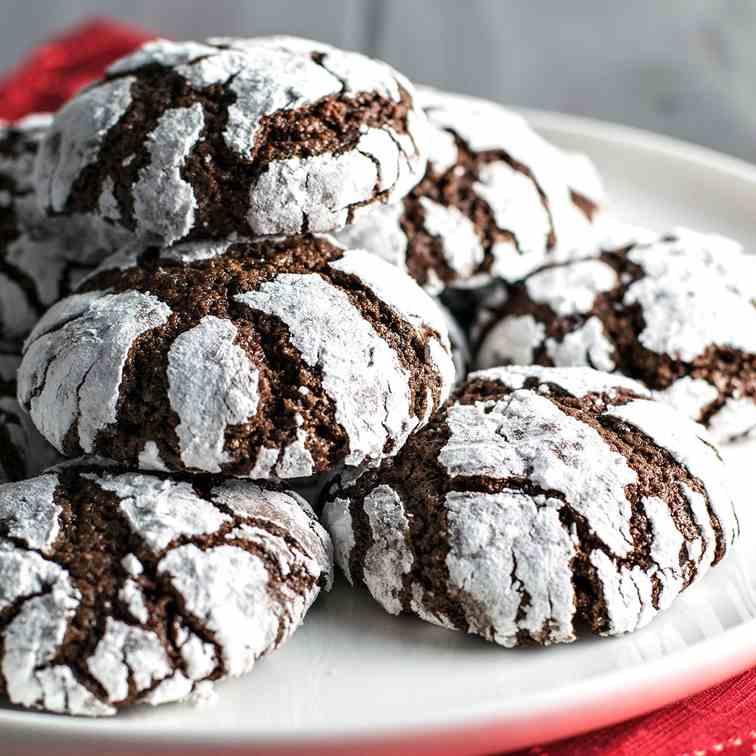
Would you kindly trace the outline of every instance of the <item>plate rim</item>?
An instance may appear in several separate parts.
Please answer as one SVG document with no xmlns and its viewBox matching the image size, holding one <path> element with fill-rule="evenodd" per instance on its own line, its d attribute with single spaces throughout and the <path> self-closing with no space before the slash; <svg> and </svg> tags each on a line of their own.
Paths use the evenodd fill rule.
<svg viewBox="0 0 756 756">
<path fill-rule="evenodd" d="M 397 726 L 369 727 L 339 724 L 298 733 L 239 729 L 213 732 L 184 725 L 178 732 L 162 723 L 137 723 L 133 718 L 89 719 L 11 709 L 0 710 L 0 730 L 12 737 L 63 737 L 73 744 L 98 736 L 97 748 L 106 742 L 137 746 L 197 748 L 242 745 L 274 750 L 294 747 L 300 752 L 347 752 L 359 744 L 361 753 L 377 752 L 397 744 L 414 744 L 418 749 L 443 740 L 449 747 L 469 748 L 471 735 L 506 733 L 507 748 L 517 748 L 537 742 L 547 742 L 618 723 L 659 708 L 725 680 L 756 664 L 756 617 L 716 635 L 635 667 L 615 670 L 560 688 L 558 692 L 542 691 L 519 700 L 487 701 L 445 713 L 446 723 L 429 722 L 427 715 L 420 721 Z M 643 129 L 582 116 L 529 108 L 512 108 L 523 115 L 537 131 L 557 132 L 609 143 L 620 149 L 628 146 L 708 168 L 756 186 L 756 164 L 693 143 Z M 553 717 L 549 728 L 535 736 L 545 717 Z M 620 713 L 616 700 L 620 692 L 625 694 Z M 612 698 L 614 706 L 604 705 Z"/>
</svg>

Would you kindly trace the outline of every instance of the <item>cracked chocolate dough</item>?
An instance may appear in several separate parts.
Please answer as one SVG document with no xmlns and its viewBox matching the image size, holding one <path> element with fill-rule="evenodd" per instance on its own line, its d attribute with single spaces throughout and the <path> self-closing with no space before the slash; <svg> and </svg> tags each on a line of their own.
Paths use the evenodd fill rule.
<svg viewBox="0 0 756 756">
<path fill-rule="evenodd" d="M 0 125 L 0 341 L 20 344 L 49 306 L 68 294 L 79 279 L 88 272 L 124 238 L 123 233 L 105 227 L 96 219 L 86 216 L 75 219 L 47 219 L 39 208 L 32 184 L 33 164 L 39 145 L 51 123 L 52 116 L 37 113 L 13 123 Z"/>
<path fill-rule="evenodd" d="M 707 426 L 717 441 L 724 442 L 755 433 L 756 425 L 756 260 L 744 254 L 736 243 L 719 236 L 678 229 L 664 236 L 636 231 L 640 240 L 589 258 L 542 267 L 514 285 L 501 284 L 484 300 L 474 334 L 478 368 L 504 364 L 571 366 L 585 365 L 607 371 L 616 371 L 643 382 L 660 398 Z"/>
<path fill-rule="evenodd" d="M 589 249 L 595 235 L 592 221 L 602 199 L 601 185 L 594 167 L 586 157 L 562 152 L 537 135 L 522 117 L 490 102 L 420 88 L 417 99 L 430 120 L 428 169 L 423 179 L 402 202 L 366 214 L 338 235 L 349 246 L 364 247 L 406 270 L 428 290 L 435 294 L 447 287 L 479 287 L 499 277 L 512 281 L 541 264 L 546 256 L 557 259 L 575 249 Z"/>
<path fill-rule="evenodd" d="M 204 43 L 155 40 L 108 67 L 105 78 L 83 91 L 60 109 L 41 147 L 36 174 L 37 191 L 50 214 L 92 214 L 133 231 L 140 239 L 166 245 L 182 240 L 331 231 L 347 224 L 358 207 L 399 200 L 419 181 L 424 170 L 427 121 L 415 104 L 412 85 L 386 64 L 305 39 L 275 38 L 253 40 L 217 39 Z"/>
<path fill-rule="evenodd" d="M 76 293 L 52 308 L 31 334 L 19 374 L 19 397 L 43 435 L 65 455 L 98 454 L 139 468 L 218 473 L 253 478 L 300 478 L 344 464 L 355 466 L 396 453 L 411 432 L 422 426 L 449 395 L 455 376 L 444 317 L 435 302 L 405 273 L 367 252 L 343 249 L 327 238 L 298 236 L 257 242 L 188 243 L 163 250 L 133 246 L 110 258 Z"/>
<path fill-rule="evenodd" d="M 333 546 L 305 500 L 277 484 L 200 478 L 189 480 L 136 472 L 82 460 L 56 467 L 38 477 L 0 487 L 0 694 L 18 706 L 83 716 L 113 715 L 120 708 L 139 703 L 158 704 L 209 695 L 216 681 L 249 672 L 258 658 L 276 649 L 295 632 L 322 587 L 331 587 Z"/>
<path fill-rule="evenodd" d="M 342 475 L 328 493 L 323 517 L 333 539 L 337 562 L 352 584 L 363 584 L 388 613 L 411 613 L 429 622 L 473 634 L 505 646 L 570 642 L 583 624 L 594 633 L 609 636 L 640 629 L 721 559 L 738 534 L 738 524 L 727 488 L 725 466 L 702 427 L 663 404 L 648 399 L 644 388 L 630 379 L 582 368 L 535 368 L 495 368 L 475 373 L 426 428 L 411 437 L 401 453 L 375 470 Z"/>
<path fill-rule="evenodd" d="M 13 349 L 6 345 L 0 344 L 0 484 L 10 481 L 21 480 L 35 475 L 58 461 L 60 457 L 53 447 L 44 440 L 33 425 L 29 417 L 16 400 L 16 375 L 21 358 Z"/>
</svg>

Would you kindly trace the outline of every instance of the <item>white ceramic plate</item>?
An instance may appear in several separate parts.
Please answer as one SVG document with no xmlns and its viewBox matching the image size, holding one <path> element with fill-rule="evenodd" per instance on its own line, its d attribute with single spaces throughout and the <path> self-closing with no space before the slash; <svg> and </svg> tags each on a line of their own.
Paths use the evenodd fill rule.
<svg viewBox="0 0 756 756">
<path fill-rule="evenodd" d="M 756 444 L 742 444 L 726 451 L 739 497 L 743 531 L 738 550 L 645 630 L 620 640 L 585 639 L 571 645 L 540 650 L 506 650 L 408 618 L 391 618 L 361 592 L 349 590 L 342 580 L 313 610 L 304 626 L 283 650 L 261 662 L 251 676 L 219 686 L 219 701 L 211 708 L 173 706 L 135 711 L 111 720 L 92 721 L 0 709 L 0 753 L 18 755 L 45 753 L 85 755 L 176 754 L 309 753 L 491 753 L 569 735 L 646 712 L 737 673 L 756 662 L 756 524 L 753 473 Z M 637 131 L 559 115 L 530 113 L 533 124 L 558 145 L 588 153 L 598 163 L 615 209 L 629 221 L 664 228 L 681 224 L 728 234 L 748 243 L 756 236 L 756 167 L 692 146 Z"/>
</svg>

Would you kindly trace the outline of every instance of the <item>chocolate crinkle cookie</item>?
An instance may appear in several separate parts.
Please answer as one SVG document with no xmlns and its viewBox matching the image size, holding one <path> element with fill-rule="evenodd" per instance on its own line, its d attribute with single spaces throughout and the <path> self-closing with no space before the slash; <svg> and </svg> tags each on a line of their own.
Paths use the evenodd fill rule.
<svg viewBox="0 0 756 756">
<path fill-rule="evenodd" d="M 209 695 L 215 681 L 249 672 L 258 658 L 278 648 L 297 629 L 322 587 L 331 587 L 332 551 L 330 539 L 302 497 L 273 484 L 203 479 L 182 480 L 116 468 L 84 459 L 52 469 L 36 478 L 0 487 L 0 693 L 14 704 L 29 708 L 85 716 L 113 715 L 120 708 L 139 703 L 158 704 Z"/>
<path fill-rule="evenodd" d="M 479 287 L 498 277 L 513 281 L 544 262 L 546 256 L 557 257 L 577 249 L 588 249 L 595 238 L 592 220 L 604 195 L 595 169 L 586 157 L 563 153 L 536 134 L 522 117 L 490 102 L 420 88 L 417 96 L 430 122 L 428 168 L 422 180 L 403 201 L 360 216 L 353 225 L 338 233 L 347 245 L 363 247 L 404 268 L 432 294 L 449 287 Z"/>
<path fill-rule="evenodd" d="M 9 346 L 0 344 L 0 484 L 10 481 L 20 480 L 35 475 L 59 460 L 60 456 L 53 447 L 44 440 L 16 399 L 16 376 L 21 357 Z"/>
<path fill-rule="evenodd" d="M 218 473 L 254 478 L 300 478 L 331 469 L 341 463 L 353 466 L 376 461 L 399 450 L 410 433 L 423 425 L 449 395 L 455 376 L 444 317 L 435 302 L 405 273 L 367 252 L 343 249 L 327 238 L 297 236 L 256 242 L 189 243 L 165 249 L 133 247 L 114 256 L 73 295 L 49 310 L 30 336 L 19 375 L 19 397 L 43 435 L 68 457 L 95 453 L 139 468 Z"/>
<path fill-rule="evenodd" d="M 38 148 L 52 121 L 52 115 L 36 114 L 9 124 L 0 125 L 0 341 L 21 343 L 48 307 L 71 292 L 72 287 L 124 239 L 123 232 L 109 229 L 91 217 L 54 220 L 46 218 L 38 206 L 32 183 L 33 165 Z"/>
<path fill-rule="evenodd" d="M 607 371 L 616 371 L 641 381 L 665 401 L 707 426 L 717 441 L 729 441 L 755 432 L 756 424 L 756 260 L 742 253 L 738 245 L 722 237 L 681 229 L 666 235 L 641 234 L 642 240 L 591 257 L 542 267 L 514 285 L 501 284 L 484 301 L 474 333 L 478 368 L 507 364 L 569 366 L 585 365 Z"/>
<path fill-rule="evenodd" d="M 410 82 L 384 63 L 307 40 L 276 38 L 256 40 L 218 39 L 204 43 L 155 40 L 110 66 L 105 77 L 68 102 L 59 112 L 41 148 L 36 177 L 39 195 L 50 214 L 93 214 L 128 229 L 149 242 L 169 244 L 181 240 L 329 231 L 350 223 L 356 208 L 401 199 L 421 177 L 425 166 L 424 144 L 427 121 L 415 104 Z"/>
<path fill-rule="evenodd" d="M 323 516 L 333 538 L 337 562 L 353 584 L 363 584 L 390 614 L 411 613 L 431 623 L 477 635 L 504 646 L 570 642 L 583 625 L 598 635 L 616 635 L 641 628 L 722 558 L 739 533 L 722 459 L 702 427 L 663 404 L 650 400 L 643 386 L 627 378 L 581 368 L 536 368 L 497 368 L 475 373 L 426 428 L 411 437 L 401 453 L 375 470 L 343 475 L 328 493 Z"/>
</svg>

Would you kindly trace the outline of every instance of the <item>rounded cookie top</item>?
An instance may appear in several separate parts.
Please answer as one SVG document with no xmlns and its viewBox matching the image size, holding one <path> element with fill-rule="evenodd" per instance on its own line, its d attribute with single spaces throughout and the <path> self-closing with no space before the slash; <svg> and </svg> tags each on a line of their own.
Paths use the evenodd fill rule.
<svg viewBox="0 0 756 756">
<path fill-rule="evenodd" d="M 339 464 L 359 465 L 396 452 L 409 434 L 423 423 L 447 398 L 455 378 L 445 321 L 436 304 L 405 273 L 366 252 L 342 249 L 327 238 L 304 236 L 254 242 L 190 243 L 163 250 L 135 247 L 113 257 L 74 294 L 51 309 L 31 334 L 19 375 L 19 396 L 42 434 L 69 457 L 91 452 L 141 468 L 216 472 L 253 478 L 297 478 L 328 470 Z"/>
<path fill-rule="evenodd" d="M 350 222 L 356 208 L 400 199 L 423 176 L 426 119 L 414 103 L 412 86 L 402 76 L 381 62 L 306 40 L 287 38 L 244 40 L 225 38 L 201 43 L 154 40 L 111 66 L 103 79 L 76 96 L 59 111 L 40 152 L 36 177 L 39 194 L 51 214 L 94 213 L 150 242 L 169 244 L 182 240 L 330 231 Z"/>
<path fill-rule="evenodd" d="M 69 293 L 78 280 L 123 240 L 123 234 L 110 229 L 89 217 L 70 219 L 47 219 L 39 209 L 32 182 L 33 164 L 39 145 L 51 123 L 52 117 L 40 113 L 0 127 L 0 340 L 20 344 L 47 308 Z"/>
<path fill-rule="evenodd" d="M 648 399 L 644 387 L 628 379 L 582 368 L 530 368 L 498 368 L 475 373 L 425 429 L 412 436 L 400 454 L 360 476 L 342 475 L 327 494 L 323 517 L 333 539 L 337 562 L 353 584 L 363 584 L 389 613 L 411 613 L 429 622 L 473 634 L 505 646 L 567 642 L 576 638 L 576 628 L 585 624 L 596 634 L 613 635 L 640 629 L 723 556 L 738 534 L 738 524 L 726 483 L 726 468 L 701 427 L 668 407 Z"/>
<path fill-rule="evenodd" d="M 499 285 L 482 305 L 475 334 L 478 367 L 509 364 L 586 365 L 608 371 L 618 371 L 643 382 L 666 401 L 707 426 L 718 441 L 726 441 L 756 431 L 756 309 L 752 286 L 756 276 L 756 261 L 741 252 L 738 245 L 722 237 L 681 230 L 666 235 L 649 237 L 593 257 L 545 266 L 513 285 Z"/>
<path fill-rule="evenodd" d="M 19 404 L 16 398 L 16 375 L 21 359 L 10 347 L 0 344 L 0 484 L 10 481 L 21 480 L 35 475 L 57 462 L 60 458 L 55 449 L 43 439 L 32 423 L 28 415 Z"/>
<path fill-rule="evenodd" d="M 479 287 L 498 277 L 513 280 L 543 263 L 545 256 L 557 257 L 577 249 L 588 249 L 593 241 L 592 220 L 602 199 L 600 181 L 587 158 L 563 153 L 536 134 L 522 117 L 491 102 L 441 93 L 423 88 L 417 94 L 430 123 L 428 168 L 423 179 L 402 202 L 367 214 L 339 233 L 345 243 L 370 250 L 405 269 L 427 289 L 436 294 L 445 287 Z"/>
<path fill-rule="evenodd" d="M 0 694 L 19 706 L 82 716 L 112 715 L 119 709 L 137 703 L 160 704 L 210 694 L 215 681 L 249 672 L 258 658 L 278 648 L 297 629 L 322 587 L 329 587 L 332 579 L 332 549 L 330 539 L 303 498 L 275 484 L 198 478 L 188 481 L 80 460 L 53 469 L 34 479 L 0 486 L 0 668 Z"/>
</svg>

